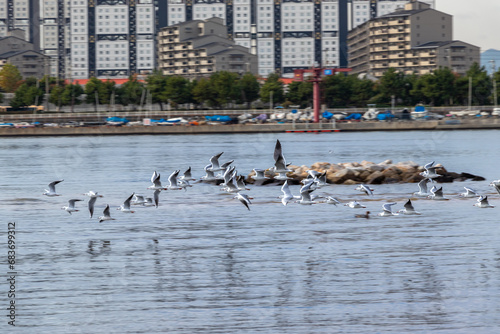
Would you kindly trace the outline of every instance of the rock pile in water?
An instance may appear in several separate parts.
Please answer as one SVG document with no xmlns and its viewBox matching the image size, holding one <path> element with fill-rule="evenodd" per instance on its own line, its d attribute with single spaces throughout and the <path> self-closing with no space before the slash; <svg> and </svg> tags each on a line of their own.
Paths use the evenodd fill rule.
<svg viewBox="0 0 500 334">
<path fill-rule="evenodd" d="M 287 176 L 292 179 L 288 183 L 297 183 L 308 176 L 307 170 L 315 170 L 319 172 L 326 172 L 326 175 L 328 183 L 350 185 L 363 183 L 368 184 L 409 183 L 416 183 L 424 178 L 419 174 L 424 171 L 424 167 L 412 161 L 393 163 L 392 160 L 387 160 L 380 163 L 375 163 L 368 161 L 333 164 L 335 163 L 318 162 L 309 167 L 304 165 L 300 166 L 291 165 L 287 167 L 292 170 Z M 440 168 L 435 171 L 442 176 L 433 180 L 440 183 L 469 180 L 476 181 L 482 181 L 486 178 L 468 173 L 464 173 L 448 172 L 442 165 L 436 164 Z M 264 183 L 278 182 L 274 178 L 274 174 L 270 171 L 266 171 L 265 175 L 271 178 Z M 250 177 L 254 174 L 253 170 L 247 177 L 247 183 L 252 183 L 255 181 Z"/>
</svg>

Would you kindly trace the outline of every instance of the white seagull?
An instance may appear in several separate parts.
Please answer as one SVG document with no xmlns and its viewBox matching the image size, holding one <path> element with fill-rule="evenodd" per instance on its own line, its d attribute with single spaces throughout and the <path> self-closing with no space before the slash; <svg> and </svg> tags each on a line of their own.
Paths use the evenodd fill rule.
<svg viewBox="0 0 500 334">
<path fill-rule="evenodd" d="M 75 212 L 80 211 L 75 208 L 75 202 L 79 201 L 83 201 L 80 199 L 70 199 L 68 202 L 68 206 L 63 206 L 62 208 L 70 214 L 72 214 L 72 212 Z"/>
<path fill-rule="evenodd" d="M 481 196 L 476 200 L 478 201 L 474 204 L 472 205 L 481 208 L 494 208 L 494 206 L 490 205 L 487 199 L 487 196 Z"/>
<path fill-rule="evenodd" d="M 419 190 L 418 192 L 414 192 L 413 195 L 416 197 L 428 197 L 429 193 L 428 191 L 427 184 L 429 181 L 429 179 L 427 178 L 423 178 L 418 184 Z"/>
<path fill-rule="evenodd" d="M 106 205 L 105 209 L 103 211 L 103 216 L 101 216 L 98 218 L 100 223 L 104 221 L 111 220 L 116 220 L 113 218 L 111 218 L 110 214 L 110 210 L 109 205 Z"/>
<path fill-rule="evenodd" d="M 153 198 L 149 197 L 147 198 L 145 198 L 145 204 L 144 202 L 143 206 L 148 207 L 155 206 L 157 207 L 153 201 Z M 155 190 L 155 194 L 157 192 L 159 193 L 160 192 L 158 189 L 156 192 Z"/>
<path fill-rule="evenodd" d="M 315 182 L 311 182 L 301 187 L 300 191 L 301 199 L 295 202 L 302 205 L 311 205 L 316 203 L 318 202 L 314 202 L 311 196 L 311 194 L 314 190 L 315 189 L 311 189 L 311 185 Z"/>
<path fill-rule="evenodd" d="M 143 205 L 147 202 L 146 201 L 144 197 L 145 196 L 134 194 L 134 196 L 131 202 L 132 205 Z"/>
<path fill-rule="evenodd" d="M 282 149 L 281 144 L 279 140 L 278 139 L 275 146 L 274 155 L 275 164 L 272 168 L 273 172 L 278 173 L 285 173 L 293 171 L 289 169 L 287 167 L 286 161 L 282 153 Z"/>
<path fill-rule="evenodd" d="M 188 181 L 194 181 L 196 180 L 192 177 L 191 168 L 190 166 L 183 174 L 183 175 L 178 178 L 179 180 Z"/>
<path fill-rule="evenodd" d="M 494 187 L 496 191 L 500 194 L 500 180 L 495 180 L 490 183 L 490 186 Z"/>
<path fill-rule="evenodd" d="M 91 219 L 93 216 L 94 209 L 95 203 L 98 197 L 104 197 L 96 192 L 90 191 L 84 194 L 85 195 L 90 197 L 90 198 L 88 202 L 88 207 Z"/>
<path fill-rule="evenodd" d="M 391 202 L 393 203 L 387 203 L 383 204 L 383 210 L 382 212 L 378 214 L 378 216 L 382 216 L 384 217 L 398 215 L 397 213 L 393 213 L 392 210 L 392 206 L 398 204 L 395 202 Z"/>
<path fill-rule="evenodd" d="M 448 198 L 445 198 L 443 195 L 443 191 L 441 186 L 439 189 L 435 186 L 433 186 L 430 191 L 431 194 L 427 197 L 430 199 L 435 200 L 448 200 Z"/>
<path fill-rule="evenodd" d="M 160 180 L 160 174 L 155 171 L 154 172 L 152 176 L 151 181 L 154 184 L 149 187 L 146 189 L 157 190 L 165 190 L 167 189 L 163 187 Z"/>
<path fill-rule="evenodd" d="M 364 184 L 360 184 L 354 189 L 363 192 L 367 195 L 372 195 L 373 197 L 373 193 L 374 189 L 373 189 L 368 186 Z"/>
<path fill-rule="evenodd" d="M 55 186 L 59 183 L 65 180 L 56 180 L 58 181 L 54 181 L 49 184 L 49 190 L 45 189 L 45 192 L 42 194 L 50 197 L 59 196 L 61 195 L 59 194 L 57 194 L 56 191 Z"/>
<path fill-rule="evenodd" d="M 421 213 L 416 211 L 415 210 L 411 202 L 411 199 L 407 199 L 409 200 L 404 204 L 404 209 L 399 210 L 398 212 L 405 215 L 421 215 Z"/>
<path fill-rule="evenodd" d="M 211 165 L 212 167 L 211 163 L 210 165 L 205 166 L 204 171 L 205 169 L 206 175 L 202 176 L 201 179 L 202 181 L 209 182 L 217 181 L 218 180 L 214 173 L 211 169 Z"/>
<path fill-rule="evenodd" d="M 342 203 L 336 198 L 331 196 L 328 196 L 325 201 L 325 203 L 330 204 L 332 204 L 336 206 L 337 205 Z"/>
<path fill-rule="evenodd" d="M 253 170 L 255 173 L 255 175 L 253 175 L 250 177 L 256 181 L 263 181 L 269 179 L 269 177 L 266 177 L 265 174 L 265 170 L 261 169 L 253 169 Z"/>
<path fill-rule="evenodd" d="M 239 200 L 241 203 L 245 205 L 248 210 L 250 210 L 250 209 L 249 205 L 251 204 L 250 197 L 249 197 L 245 194 L 243 194 L 237 193 L 235 197 L 234 195 L 234 198 Z"/>
<path fill-rule="evenodd" d="M 177 177 L 180 171 L 181 170 L 176 170 L 168 177 L 169 184 L 166 188 L 166 189 L 171 190 L 182 190 L 183 188 L 178 185 Z"/>
<path fill-rule="evenodd" d="M 281 200 L 282 204 L 285 206 L 291 201 L 296 198 L 293 194 L 292 194 L 287 181 L 285 181 L 285 182 L 281 188 L 281 190 L 283 193 Z"/>
<path fill-rule="evenodd" d="M 218 160 L 220 157 L 224 152 L 222 152 L 220 153 L 215 155 L 210 158 L 210 165 L 211 163 L 210 170 L 213 172 L 221 171 L 222 169 L 219 164 L 219 162 Z"/>
<path fill-rule="evenodd" d="M 247 187 L 245 183 L 244 177 L 241 175 L 237 175 L 235 181 L 236 179 L 236 186 L 240 191 L 245 190 L 249 190 L 251 189 Z"/>
<path fill-rule="evenodd" d="M 134 192 L 133 194 L 129 196 L 119 208 L 116 209 L 126 213 L 132 213 L 136 212 L 132 210 L 130 208 L 131 201 L 134 195 Z"/>
<path fill-rule="evenodd" d="M 480 195 L 475 191 L 468 187 L 464 187 L 464 189 L 467 191 L 458 195 L 461 197 L 468 198 L 472 198 L 477 197 Z"/>
<path fill-rule="evenodd" d="M 351 201 L 343 205 L 346 206 L 347 206 L 351 208 L 365 208 L 367 207 L 363 205 L 356 201 Z"/>
<path fill-rule="evenodd" d="M 436 161 L 433 161 L 423 166 L 425 170 L 425 171 L 420 173 L 419 175 L 420 175 L 431 180 L 432 183 L 433 179 L 439 177 L 440 175 L 436 173 L 436 169 L 437 169 L 442 167 L 437 167 L 433 166 L 435 162 Z"/>
</svg>

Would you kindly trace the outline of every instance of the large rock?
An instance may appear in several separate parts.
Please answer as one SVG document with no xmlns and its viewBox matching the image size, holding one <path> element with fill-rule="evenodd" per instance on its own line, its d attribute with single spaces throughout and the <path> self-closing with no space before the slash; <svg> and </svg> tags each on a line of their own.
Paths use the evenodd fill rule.
<svg viewBox="0 0 500 334">
<path fill-rule="evenodd" d="M 367 184 L 380 184 L 384 183 L 385 178 L 386 178 L 383 172 L 378 171 L 371 174 L 370 176 L 366 181 Z"/>
</svg>

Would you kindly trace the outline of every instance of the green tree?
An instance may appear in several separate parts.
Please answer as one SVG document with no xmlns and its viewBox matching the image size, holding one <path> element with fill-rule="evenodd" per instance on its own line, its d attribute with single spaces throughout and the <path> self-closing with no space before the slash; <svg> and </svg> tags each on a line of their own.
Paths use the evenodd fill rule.
<svg viewBox="0 0 500 334">
<path fill-rule="evenodd" d="M 239 89 L 241 93 L 239 100 L 242 102 L 247 104 L 247 108 L 250 108 L 251 103 L 255 101 L 259 98 L 260 86 L 256 76 L 249 72 L 247 72 L 239 79 L 238 84 Z"/>
<path fill-rule="evenodd" d="M 82 86 L 78 84 L 66 84 L 62 83 L 59 85 L 54 85 L 50 92 L 49 102 L 57 106 L 57 111 L 60 111 L 60 107 L 71 105 L 77 105 L 82 102 L 81 95 L 85 92 Z"/>
<path fill-rule="evenodd" d="M 280 79 L 280 77 L 277 73 L 273 73 L 268 76 L 266 82 L 262 86 L 260 92 L 260 97 L 263 102 L 271 102 L 271 94 L 272 96 L 272 104 L 281 103 L 284 101 L 284 87 L 283 83 Z"/>
<path fill-rule="evenodd" d="M 149 75 L 146 79 L 146 86 L 152 97 L 152 103 L 158 103 L 160 106 L 160 110 L 164 110 L 163 104 L 168 102 L 168 98 L 166 94 L 166 87 L 167 77 L 163 75 L 159 71 L 155 71 L 153 74 Z"/>
<path fill-rule="evenodd" d="M 38 81 L 34 78 L 29 78 L 16 90 L 15 94 L 10 103 L 11 106 L 15 109 L 22 107 L 33 105 L 38 105 L 42 104 L 43 100 L 44 93 L 40 87 Z"/>
<path fill-rule="evenodd" d="M 301 82 L 297 81 L 294 81 L 288 85 L 288 91 L 285 98 L 293 104 L 298 105 L 302 108 L 312 105 L 313 97 L 313 86 L 312 82 L 306 81 Z"/>
<path fill-rule="evenodd" d="M 480 66 L 476 61 L 469 69 L 466 73 L 466 77 L 472 77 L 472 105 L 484 105 L 489 102 L 492 90 L 492 83 L 490 79 L 484 66 Z"/>
<path fill-rule="evenodd" d="M 206 104 L 210 107 L 218 105 L 217 104 L 214 88 L 209 79 L 205 78 L 201 78 L 201 79 L 195 82 L 191 90 L 194 100 L 200 104 Z"/>
<path fill-rule="evenodd" d="M 393 97 L 396 99 L 400 99 L 404 94 L 404 73 L 398 72 L 393 68 L 389 68 L 383 75 L 379 80 L 376 86 L 376 90 L 378 94 L 376 98 L 377 102 L 384 103 L 391 103 Z"/>
<path fill-rule="evenodd" d="M 340 74 L 338 75 L 333 75 L 325 77 L 322 82 L 323 99 L 325 104 L 330 107 L 347 107 L 353 104 L 352 98 L 353 92 L 352 81 L 346 76 Z"/>
<path fill-rule="evenodd" d="M 94 104 L 95 108 L 95 111 L 97 111 L 97 103 L 101 104 L 109 104 L 113 93 L 115 88 L 115 81 L 102 81 L 94 77 L 92 77 L 85 86 L 86 102 Z"/>
<path fill-rule="evenodd" d="M 182 104 L 190 102 L 190 96 L 191 94 L 190 89 L 189 80 L 181 76 L 171 76 L 167 78 L 165 88 L 165 95 L 168 101 L 172 107 L 176 108 L 180 104 Z"/>
<path fill-rule="evenodd" d="M 128 81 L 123 84 L 118 88 L 117 87 L 115 92 L 116 98 L 116 103 L 126 106 L 131 105 L 135 106 L 141 104 L 141 98 L 143 93 L 144 87 L 140 82 L 138 82 L 136 76 L 131 76 Z M 113 92 L 114 86 L 109 88 Z"/>
<path fill-rule="evenodd" d="M 213 90 L 216 96 L 215 97 L 216 105 L 220 107 L 225 105 L 228 103 L 238 99 L 239 90 L 237 85 L 238 79 L 238 74 L 236 73 L 225 71 L 221 71 L 215 73 L 210 76 L 210 83 L 213 87 Z"/>
<path fill-rule="evenodd" d="M 15 92 L 18 87 L 22 85 L 22 77 L 17 67 L 14 65 L 7 63 L 2 68 L 0 71 L 0 88 L 7 93 L 11 93 Z"/>
</svg>

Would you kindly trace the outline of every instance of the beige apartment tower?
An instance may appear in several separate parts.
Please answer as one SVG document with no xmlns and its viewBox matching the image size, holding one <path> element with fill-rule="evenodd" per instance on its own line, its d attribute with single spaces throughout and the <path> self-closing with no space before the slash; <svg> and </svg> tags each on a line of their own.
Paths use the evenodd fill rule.
<svg viewBox="0 0 500 334">
<path fill-rule="evenodd" d="M 349 65 L 352 69 L 352 74 L 367 74 L 379 79 L 389 68 L 393 68 L 403 73 L 420 75 L 428 73 L 440 67 L 449 67 L 458 74 L 464 74 L 474 62 L 480 62 L 479 55 L 480 51 L 478 47 L 459 41 L 453 41 L 452 28 L 453 21 L 451 15 L 433 9 L 427 4 L 415 1 L 405 5 L 404 9 L 367 21 L 350 31 L 348 35 Z"/>
</svg>

